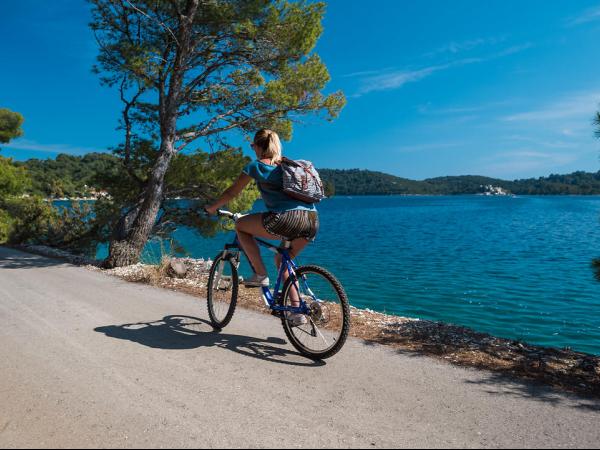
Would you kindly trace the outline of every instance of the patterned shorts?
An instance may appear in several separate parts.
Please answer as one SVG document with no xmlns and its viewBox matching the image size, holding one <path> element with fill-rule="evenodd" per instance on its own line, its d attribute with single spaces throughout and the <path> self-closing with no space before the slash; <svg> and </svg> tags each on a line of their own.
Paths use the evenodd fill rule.
<svg viewBox="0 0 600 450">
<path fill-rule="evenodd" d="M 282 212 L 268 212 L 262 214 L 262 222 L 264 227 L 268 232 L 285 240 L 292 240 L 300 238 L 304 238 L 313 241 L 319 229 L 319 220 L 317 211 L 297 210 Z"/>
</svg>

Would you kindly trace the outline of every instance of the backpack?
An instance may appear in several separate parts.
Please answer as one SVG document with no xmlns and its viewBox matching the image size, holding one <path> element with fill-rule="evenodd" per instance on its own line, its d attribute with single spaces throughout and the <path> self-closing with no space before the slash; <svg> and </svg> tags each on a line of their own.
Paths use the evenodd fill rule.
<svg viewBox="0 0 600 450">
<path fill-rule="evenodd" d="M 292 197 L 307 203 L 317 203 L 326 198 L 320 177 L 314 166 L 310 161 L 300 160 L 291 160 L 284 157 L 281 162 L 281 166 L 283 173 L 283 192 Z"/>
</svg>

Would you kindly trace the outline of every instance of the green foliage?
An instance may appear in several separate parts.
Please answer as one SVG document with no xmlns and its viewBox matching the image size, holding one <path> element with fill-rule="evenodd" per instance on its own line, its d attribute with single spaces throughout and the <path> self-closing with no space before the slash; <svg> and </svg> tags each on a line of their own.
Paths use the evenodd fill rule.
<svg viewBox="0 0 600 450">
<path fill-rule="evenodd" d="M 15 203 L 23 203 L 28 201 L 28 199 L 21 198 L 30 184 L 30 180 L 28 175 L 24 169 L 15 167 L 10 159 L 0 157 L 0 244 L 8 242 L 12 237 L 20 223 L 14 213 L 14 207 Z"/>
<path fill-rule="evenodd" d="M 154 229 L 153 235 L 167 236 L 173 229 L 182 226 L 189 226 L 204 236 L 212 235 L 230 224 L 206 219 L 201 213 L 202 207 L 222 193 L 238 177 L 249 158 L 244 157 L 240 149 L 228 149 L 209 153 L 201 151 L 190 154 L 178 154 L 174 159 L 165 177 L 165 200 L 162 205 L 160 217 Z M 121 217 L 123 210 L 131 207 L 142 194 L 144 186 L 131 177 L 121 163 L 108 170 L 93 177 L 96 188 L 107 192 L 108 196 L 100 199 L 93 204 L 93 219 L 87 224 L 88 228 L 81 243 L 83 248 L 89 248 L 98 242 L 107 242 Z M 136 173 L 139 179 L 146 180 L 157 154 L 150 141 L 136 140 L 133 146 L 131 158 L 131 167 Z M 260 195 L 255 186 L 250 186 L 228 206 L 234 211 L 248 211 Z M 187 199 L 184 203 L 171 201 L 179 198 Z"/>
<path fill-rule="evenodd" d="M 600 194 L 600 172 L 594 173 L 590 173 L 580 171 L 565 175 L 561 175 L 555 174 L 545 177 L 517 180 L 508 183 L 509 188 L 513 193 L 525 195 L 596 195 Z"/>
<path fill-rule="evenodd" d="M 7 109 L 0 109 L 0 143 L 4 144 L 8 143 L 13 139 L 22 136 L 23 132 L 21 128 L 24 121 L 23 117 L 20 113 L 13 112 Z"/>
<path fill-rule="evenodd" d="M 39 244 L 82 251 L 94 255 L 97 242 L 95 235 L 91 233 L 92 229 L 92 207 L 88 204 L 82 204 L 75 202 L 68 208 L 58 209 L 46 200 L 39 197 L 17 197 L 13 196 L 0 200 L 0 244 L 6 243 L 17 244 Z"/>
<path fill-rule="evenodd" d="M 0 244 L 3 244 L 7 242 L 10 236 L 10 232 L 12 228 L 12 219 L 10 215 L 4 210 L 0 209 Z"/>
<path fill-rule="evenodd" d="M 0 210 L 4 219 L 4 223 L 0 228 L 4 229 L 5 242 L 18 244 L 27 243 L 46 243 L 51 229 L 56 223 L 57 218 L 55 209 L 46 201 L 38 197 L 27 197 L 23 198 L 14 196 L 5 198 L 0 200 Z"/>
<path fill-rule="evenodd" d="M 10 159 L 0 158 L 0 244 L 7 242 L 17 244 L 32 243 L 54 245 L 60 247 L 71 247 L 90 231 L 92 212 L 89 205 L 76 203 L 60 211 L 53 207 L 51 203 L 36 195 L 30 195 L 34 189 L 28 172 L 25 167 L 27 163 L 18 167 Z M 82 177 L 81 182 L 97 175 L 94 171 L 102 166 L 94 166 L 87 171 L 77 172 L 73 177 Z M 55 185 L 61 180 L 57 178 L 61 173 L 48 174 L 44 172 L 36 171 L 37 176 L 44 175 L 51 185 Z M 64 162 L 64 158 L 58 158 Z M 68 161 L 72 161 L 69 156 Z"/>
<path fill-rule="evenodd" d="M 492 185 L 501 187 L 512 192 L 511 183 L 503 180 L 480 176 L 469 176 L 440 177 L 424 180 L 422 184 L 426 190 L 429 190 L 433 193 L 445 195 L 476 194 L 483 191 L 482 186 Z"/>
<path fill-rule="evenodd" d="M 196 139 L 222 133 L 237 128 L 251 132 L 263 127 L 273 128 L 285 138 L 291 138 L 292 122 L 296 116 L 323 111 L 328 119 L 336 117 L 346 102 L 342 92 L 325 95 L 321 93 L 330 78 L 326 67 L 316 54 L 311 54 L 321 34 L 325 6 L 322 2 L 270 0 L 216 0 L 200 3 L 188 27 L 185 15 L 194 1 L 157 2 L 153 0 L 137 0 L 135 8 L 109 0 L 91 0 L 93 19 L 91 26 L 102 45 L 95 71 L 102 75 L 101 81 L 110 86 L 120 85 L 123 93 L 145 93 L 131 107 L 131 119 L 138 125 L 137 132 L 150 131 L 149 139 L 160 130 L 163 139 L 169 106 L 176 106 L 177 120 L 192 124 L 175 131 L 183 147 Z M 163 108 L 159 107 L 158 98 L 163 98 Z"/>
<path fill-rule="evenodd" d="M 100 184 L 96 178 L 101 174 L 116 173 L 121 163 L 114 155 L 101 153 L 91 153 L 84 156 L 74 156 L 63 154 L 58 155 L 55 159 L 40 160 L 32 159 L 25 162 L 17 162 L 16 165 L 27 170 L 32 178 L 32 185 L 28 192 L 34 195 L 38 195 L 48 198 L 80 198 L 91 197 L 95 191 L 100 190 Z"/>
<path fill-rule="evenodd" d="M 180 154 L 175 157 L 166 176 L 166 182 L 170 196 L 192 195 L 208 202 L 212 200 L 223 192 L 240 174 L 244 166 L 250 162 L 250 158 L 245 157 L 240 149 L 232 148 L 212 153 L 198 152 L 190 155 Z"/>
<path fill-rule="evenodd" d="M 90 256 L 95 257 L 97 247 L 99 243 L 105 243 L 109 242 L 113 231 L 121 216 L 121 209 L 120 204 L 110 197 L 103 197 L 94 202 L 91 206 L 87 205 L 85 209 L 91 208 L 91 214 L 85 215 L 81 208 L 77 211 L 75 211 L 71 220 L 75 221 L 79 230 L 78 235 L 73 235 L 68 245 L 72 248 Z"/>
<path fill-rule="evenodd" d="M 173 202 L 166 202 L 164 209 L 165 213 L 161 219 L 160 224 L 186 225 L 196 229 L 202 234 L 208 236 L 224 229 L 233 229 L 230 221 L 216 222 L 203 216 L 200 212 L 203 206 L 216 198 L 236 180 L 243 168 L 250 160 L 238 149 L 228 149 L 217 152 L 209 153 L 200 152 L 190 155 L 179 154 L 173 162 L 165 180 L 170 198 L 183 196 L 196 199 L 191 208 L 183 209 L 177 206 L 173 207 Z M 241 194 L 230 202 L 227 206 L 230 210 L 243 212 L 248 211 L 261 194 L 253 183 L 247 187 Z"/>
<path fill-rule="evenodd" d="M 113 240 L 120 243 L 111 247 L 108 265 L 128 264 L 138 259 L 156 210 L 172 189 L 183 192 L 194 186 L 201 196 L 217 196 L 239 173 L 232 174 L 234 166 L 222 164 L 232 156 L 241 162 L 241 154 L 227 154 L 226 132 L 236 129 L 251 135 L 260 128 L 272 128 L 285 139 L 291 139 L 294 123 L 300 115 L 322 114 L 328 119 L 336 118 L 345 103 L 344 93 L 322 94 L 330 78 L 326 67 L 313 50 L 322 32 L 322 21 L 325 9 L 324 3 L 304 0 L 293 2 L 282 0 L 177 0 L 158 2 L 154 0 L 138 0 L 134 3 L 116 0 L 89 0 L 92 5 L 92 29 L 100 45 L 95 70 L 105 85 L 118 87 L 123 105 L 121 127 L 125 133 L 124 143 L 119 150 L 127 180 L 118 183 L 118 189 L 113 189 L 113 211 L 119 211 L 118 229 Z M 195 153 L 182 156 L 181 152 L 199 138 L 221 151 L 208 156 Z M 248 190 L 231 208 L 246 208 L 255 197 L 256 191 Z M 164 224 L 177 222 L 169 212 L 159 218 Z M 156 152 L 141 156 L 144 141 L 147 149 Z M 123 189 L 130 180 L 133 187 L 127 192 Z"/>
<path fill-rule="evenodd" d="M 4 193 L 4 197 L 25 194 L 33 195 L 37 199 L 12 199 L 10 203 L 11 218 L 14 213 L 19 220 L 8 220 L 6 211 L 1 209 L 0 228 L 5 239 L 12 233 L 11 242 L 36 239 L 35 232 L 40 231 L 37 241 L 60 247 L 68 247 L 91 254 L 98 243 L 110 241 L 112 231 L 121 217 L 122 210 L 133 205 L 143 191 L 144 185 L 133 179 L 124 166 L 120 148 L 115 150 L 115 155 L 93 153 L 82 156 L 59 155 L 55 160 L 38 160 L 34 159 L 19 163 L 13 163 L 7 159 L 0 158 L 0 192 Z M 250 161 L 238 148 L 209 153 L 200 151 L 192 154 L 178 154 L 167 172 L 165 190 L 167 199 L 178 197 L 197 199 L 193 202 L 188 202 L 186 210 L 169 207 L 174 203 L 167 200 L 163 206 L 162 220 L 155 231 L 162 227 L 162 231 L 174 226 L 189 225 L 207 236 L 227 226 L 204 218 L 198 213 L 204 205 L 224 191 L 240 175 L 242 167 Z M 131 168 L 142 181 L 146 180 L 158 152 L 150 141 L 135 140 L 131 157 Z M 39 197 L 85 197 L 93 192 L 107 193 L 92 203 L 72 202 L 69 208 L 63 208 L 50 217 L 43 209 Z M 259 196 L 258 190 L 252 185 L 228 206 L 237 211 L 248 211 Z M 30 227 L 25 224 L 34 214 L 37 207 L 38 218 Z M 28 175 L 33 176 L 33 184 Z M 47 220 L 42 225 L 40 219 Z"/>
<path fill-rule="evenodd" d="M 324 180 L 323 182 L 325 195 L 328 197 L 332 197 L 335 196 L 336 192 L 335 185 L 332 181 L 328 180 Z"/>
<path fill-rule="evenodd" d="M 15 195 L 20 195 L 26 192 L 31 187 L 31 180 L 25 169 L 21 168 L 15 166 L 11 159 L 0 157 L 0 198 Z"/>
<path fill-rule="evenodd" d="M 59 207 L 53 206 L 54 212 L 49 228 L 45 237 L 44 242 L 50 246 L 64 248 L 83 253 L 91 257 L 95 257 L 97 245 L 100 240 L 96 229 L 95 212 L 95 205 L 88 201 L 72 201 L 68 207 Z"/>
<path fill-rule="evenodd" d="M 500 187 L 512 193 L 520 195 L 600 195 L 600 172 L 596 173 L 577 172 L 566 175 L 552 175 L 544 177 L 511 181 L 479 176 L 463 176 L 441 177 L 417 181 L 405 179 L 382 173 L 363 170 L 339 170 L 321 169 L 319 172 L 326 186 L 331 184 L 337 195 L 388 195 L 401 194 L 446 195 L 477 194 L 483 191 L 482 186 L 491 185 Z"/>
<path fill-rule="evenodd" d="M 329 189 L 334 191 L 338 195 L 377 195 L 408 194 L 424 194 L 429 193 L 428 188 L 433 191 L 433 188 L 425 186 L 420 182 L 397 177 L 383 173 L 357 169 L 345 170 L 320 169 L 319 173 L 324 183 Z"/>
</svg>

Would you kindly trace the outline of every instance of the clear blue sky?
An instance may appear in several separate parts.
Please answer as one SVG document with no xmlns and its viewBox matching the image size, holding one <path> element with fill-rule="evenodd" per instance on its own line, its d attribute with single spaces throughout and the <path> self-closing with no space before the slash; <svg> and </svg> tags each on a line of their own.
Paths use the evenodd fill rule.
<svg viewBox="0 0 600 450">
<path fill-rule="evenodd" d="M 373 169 L 415 179 L 446 175 L 479 174 L 509 179 L 583 170 L 599 170 L 600 141 L 594 138 L 592 120 L 600 102 L 600 1 L 527 0 L 412 1 L 404 0 L 329 0 L 324 33 L 316 49 L 330 69 L 332 77 L 328 90 L 344 89 L 349 103 L 335 123 L 321 122 L 315 118 L 296 128 L 293 141 L 284 145 L 289 156 L 314 160 L 318 167 Z M 20 159 L 54 157 L 58 152 L 81 154 L 91 151 L 104 151 L 122 138 L 115 129 L 120 109 L 117 93 L 101 86 L 91 71 L 97 48 L 88 27 L 90 6 L 83 0 L 22 0 L 0 2 L 0 53 L 3 57 L 0 72 L 0 106 L 21 112 L 26 117 L 25 136 L 4 147 L 2 154 Z"/>
</svg>

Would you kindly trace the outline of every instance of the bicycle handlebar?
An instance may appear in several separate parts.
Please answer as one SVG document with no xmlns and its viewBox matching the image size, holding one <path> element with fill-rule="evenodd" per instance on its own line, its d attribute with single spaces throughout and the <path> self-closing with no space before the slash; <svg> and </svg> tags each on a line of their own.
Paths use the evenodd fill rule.
<svg viewBox="0 0 600 450">
<path fill-rule="evenodd" d="M 217 210 L 217 214 L 220 216 L 228 217 L 233 219 L 234 218 L 236 214 L 226 210 Z"/>
<path fill-rule="evenodd" d="M 229 211 L 225 210 L 217 210 L 217 215 L 219 216 L 226 217 L 235 221 L 239 220 L 240 218 L 244 217 L 244 214 L 237 213 L 233 213 Z M 206 209 L 203 210 L 206 212 Z"/>
</svg>

